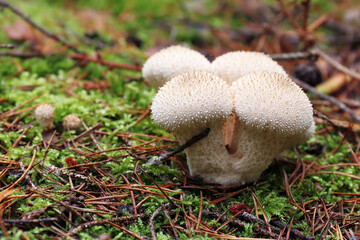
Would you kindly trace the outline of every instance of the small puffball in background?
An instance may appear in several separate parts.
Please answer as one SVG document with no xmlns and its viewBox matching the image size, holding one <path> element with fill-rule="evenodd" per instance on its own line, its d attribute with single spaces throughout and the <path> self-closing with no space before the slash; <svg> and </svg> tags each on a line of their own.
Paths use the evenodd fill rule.
<svg viewBox="0 0 360 240">
<path fill-rule="evenodd" d="M 76 130 L 80 128 L 81 124 L 81 119 L 75 114 L 70 114 L 65 117 L 63 121 L 63 125 L 64 129 L 68 130 Z"/>
<path fill-rule="evenodd" d="M 269 56 L 265 54 L 260 52 L 242 51 L 235 51 L 233 52 L 229 52 L 217 57 L 211 64 L 211 71 L 216 74 L 230 85 L 239 78 L 252 72 L 259 72 L 263 71 L 274 72 L 282 74 L 287 75 L 285 71 L 276 61 L 272 60 Z"/>
<path fill-rule="evenodd" d="M 45 127 L 43 128 L 49 129 L 53 128 L 54 124 L 53 125 L 54 117 L 54 107 L 49 104 L 42 103 L 44 104 L 40 104 L 35 110 L 35 117 L 40 126 Z"/>
</svg>

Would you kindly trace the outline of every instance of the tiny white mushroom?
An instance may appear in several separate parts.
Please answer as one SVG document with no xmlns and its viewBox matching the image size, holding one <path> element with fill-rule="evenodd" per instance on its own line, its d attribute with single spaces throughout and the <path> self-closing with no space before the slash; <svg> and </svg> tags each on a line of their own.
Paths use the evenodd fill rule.
<svg viewBox="0 0 360 240">
<path fill-rule="evenodd" d="M 191 176 L 198 176 L 202 178 L 207 182 L 211 182 L 224 183 L 222 179 L 227 174 L 228 168 L 231 168 L 231 164 L 228 160 L 228 154 L 222 140 L 222 125 L 231 113 L 233 108 L 232 99 L 230 88 L 227 83 L 212 73 L 206 72 L 192 72 L 178 75 L 161 87 L 154 99 L 151 107 L 154 121 L 165 129 L 174 133 L 181 144 L 183 144 L 197 134 L 206 128 L 210 128 L 210 132 L 208 136 L 189 147 L 185 149 L 188 164 Z"/>
<path fill-rule="evenodd" d="M 35 110 L 35 117 L 40 126 L 45 127 L 43 128 L 49 129 L 53 128 L 54 115 L 54 111 L 55 111 L 54 107 L 49 104 L 47 104 L 43 103 L 38 106 L 37 107 Z"/>
<path fill-rule="evenodd" d="M 77 130 L 81 125 L 81 119 L 75 114 L 70 114 L 66 116 L 63 121 L 63 126 L 65 130 Z"/>
<path fill-rule="evenodd" d="M 186 72 L 190 72 L 200 70 L 207 71 L 210 67 L 210 62 L 203 55 L 196 51 L 188 48 L 176 45 L 165 48 L 150 57 L 145 63 L 142 69 L 142 73 L 145 81 L 147 82 L 156 89 L 158 89 L 171 79 L 177 75 Z"/>
<path fill-rule="evenodd" d="M 286 75 L 286 73 L 282 67 L 275 61 L 265 54 L 260 52 L 240 51 L 233 51 L 235 52 L 230 52 L 217 57 L 211 64 L 211 71 L 218 75 L 218 76 L 226 81 L 230 84 L 234 81 L 243 76 L 251 72 L 266 71 L 271 72 L 275 72 Z"/>
<path fill-rule="evenodd" d="M 232 182 L 250 182 L 256 180 L 260 175 L 270 164 L 275 157 L 284 150 L 309 139 L 314 133 L 315 128 L 312 105 L 304 92 L 289 78 L 283 74 L 264 72 L 251 73 L 240 78 L 232 84 L 231 88 L 234 99 L 235 112 L 239 122 L 235 134 L 237 144 L 235 153 L 231 155 L 236 163 L 229 173 L 233 177 Z"/>
</svg>

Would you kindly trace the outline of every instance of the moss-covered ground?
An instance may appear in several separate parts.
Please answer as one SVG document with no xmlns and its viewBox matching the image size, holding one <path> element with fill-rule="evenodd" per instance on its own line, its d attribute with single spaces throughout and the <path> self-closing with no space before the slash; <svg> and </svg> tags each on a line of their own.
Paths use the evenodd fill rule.
<svg viewBox="0 0 360 240">
<path fill-rule="evenodd" d="M 141 1 L 89 1 L 46 0 L 26 1 L 10 1 L 35 22 L 73 46 L 77 51 L 72 50 L 42 33 L 5 6 L 0 13 L 0 44 L 11 44 L 12 48 L 0 48 L 0 166 L 0 239 L 101 239 L 177 239 L 227 239 L 256 238 L 309 239 L 353 239 L 360 237 L 359 220 L 360 175 L 359 170 L 359 125 L 351 122 L 350 116 L 335 106 L 310 94 L 314 107 L 328 116 L 323 118 L 316 116 L 317 128 L 316 135 L 307 142 L 283 152 L 254 184 L 227 187 L 211 184 L 204 184 L 188 175 L 185 153 L 180 153 L 158 165 L 146 166 L 146 162 L 179 146 L 175 138 L 152 121 L 149 108 L 156 91 L 142 80 L 141 66 L 151 54 L 170 44 L 185 44 L 213 58 L 227 51 L 241 49 L 280 53 L 287 47 L 292 51 L 306 50 L 314 41 L 324 48 L 336 52 L 347 51 L 356 59 L 359 51 L 358 45 L 330 45 L 327 37 L 336 35 L 333 28 L 325 26 L 299 38 L 276 1 L 254 2 L 253 6 L 245 1 Z M 338 19 L 357 2 L 347 1 L 338 4 L 318 0 L 310 2 L 309 25 L 325 15 Z M 55 109 L 54 128 L 46 132 L 37 122 L 33 110 L 41 103 L 51 104 Z M 350 81 L 351 87 L 341 86 L 334 94 L 359 112 L 356 90 L 358 80 Z M 78 130 L 67 130 L 62 127 L 63 117 L 75 113 L 84 122 Z M 284 1 L 300 26 L 303 6 L 300 1 Z M 324 60 L 317 61 L 321 73 L 329 79 L 337 70 L 328 70 Z M 245 216 L 233 217 L 238 211 L 247 207 L 255 222 Z M 266 11 L 277 17 L 278 25 L 272 26 L 267 22 Z M 298 62 L 281 61 L 290 72 Z M 300 230 L 290 234 L 289 228 Z M 281 31 L 280 36 L 271 31 Z M 277 228 L 270 231 L 270 225 Z"/>
</svg>

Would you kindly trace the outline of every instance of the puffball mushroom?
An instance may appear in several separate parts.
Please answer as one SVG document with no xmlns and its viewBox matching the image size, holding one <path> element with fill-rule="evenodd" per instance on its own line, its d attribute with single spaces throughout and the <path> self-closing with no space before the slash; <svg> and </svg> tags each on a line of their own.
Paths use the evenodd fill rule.
<svg viewBox="0 0 360 240">
<path fill-rule="evenodd" d="M 267 72 L 254 72 L 240 78 L 232 84 L 231 88 L 234 99 L 235 112 L 239 122 L 235 133 L 237 145 L 235 153 L 231 156 L 234 160 L 233 168 L 229 169 L 229 176 L 232 175 L 232 180 L 228 183 L 245 182 L 250 182 L 256 180 L 260 175 L 270 164 L 275 157 L 284 150 L 308 139 L 314 134 L 315 126 L 312 106 L 306 94 L 289 78 L 283 74 Z"/>
<path fill-rule="evenodd" d="M 235 52 L 230 52 L 217 57 L 211 64 L 211 72 L 213 72 L 226 81 L 230 84 L 234 81 L 243 76 L 251 72 L 266 71 L 271 72 L 275 72 L 286 75 L 286 73 L 282 67 L 275 61 L 265 54 L 260 52 L 240 51 L 233 51 Z"/>
<path fill-rule="evenodd" d="M 48 104 L 43 103 L 38 106 L 37 107 L 35 110 L 35 117 L 40 126 L 45 127 L 43 128 L 49 129 L 53 128 L 54 115 L 54 111 L 55 111 L 54 107 Z"/>
<path fill-rule="evenodd" d="M 249 73 L 254 72 L 262 71 L 275 72 L 286 75 L 286 73 L 280 65 L 265 54 L 260 52 L 242 51 L 233 51 L 235 52 L 230 52 L 217 57 L 211 64 L 210 72 L 211 71 L 216 74 L 221 78 L 225 80 L 230 85 L 239 78 Z M 223 137 L 224 143 L 230 153 L 234 153 L 234 145 L 235 135 L 234 131 L 238 120 L 234 114 L 232 114 L 224 125 L 223 128 Z"/>
<path fill-rule="evenodd" d="M 184 73 L 176 76 L 160 88 L 154 99 L 151 107 L 153 120 L 159 125 L 169 131 L 173 132 L 176 136 L 180 144 L 183 144 L 197 134 L 206 128 L 210 128 L 209 134 L 206 138 L 202 139 L 191 146 L 185 149 L 189 168 L 191 176 L 199 176 L 208 182 L 217 182 L 222 183 L 221 179 L 227 172 L 229 167 L 228 154 L 222 140 L 222 126 L 231 113 L 233 108 L 231 92 L 228 84 L 213 73 L 199 71 Z"/>
<path fill-rule="evenodd" d="M 199 70 L 206 71 L 210 68 L 210 62 L 203 55 L 198 52 L 188 48 L 180 46 L 170 46 L 158 52 L 150 57 L 145 63 L 142 69 L 142 73 L 145 81 L 158 90 L 162 86 L 171 79 L 177 75 L 186 72 L 190 72 Z"/>
<path fill-rule="evenodd" d="M 63 125 L 64 129 L 75 130 L 77 130 L 81 125 L 81 119 L 75 114 L 70 114 L 66 116 L 63 121 Z"/>
</svg>

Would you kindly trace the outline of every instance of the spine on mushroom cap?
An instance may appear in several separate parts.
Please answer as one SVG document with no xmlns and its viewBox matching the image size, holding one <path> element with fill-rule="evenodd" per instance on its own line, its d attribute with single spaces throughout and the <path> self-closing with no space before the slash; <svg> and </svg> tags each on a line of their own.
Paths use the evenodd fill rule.
<svg viewBox="0 0 360 240">
<path fill-rule="evenodd" d="M 151 107 L 154 121 L 168 130 L 172 131 L 176 131 L 185 126 L 188 128 L 195 127 L 206 127 L 207 123 L 220 120 L 223 121 L 231 114 L 233 106 L 230 89 L 226 82 L 216 76 L 215 74 L 211 73 L 198 71 L 181 74 L 175 77 L 161 88 L 155 97 Z"/>
</svg>

